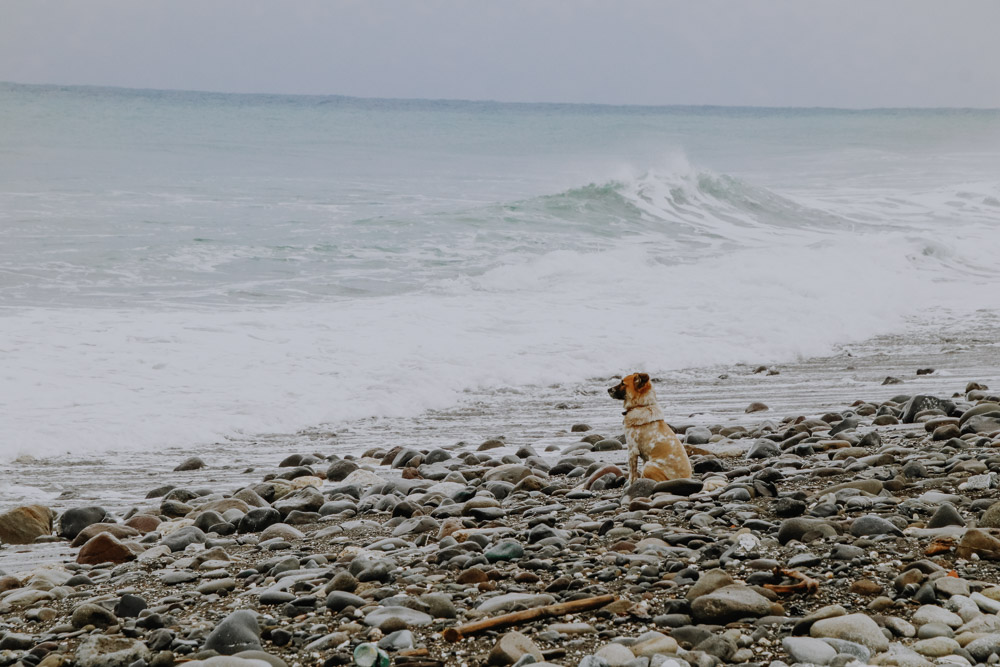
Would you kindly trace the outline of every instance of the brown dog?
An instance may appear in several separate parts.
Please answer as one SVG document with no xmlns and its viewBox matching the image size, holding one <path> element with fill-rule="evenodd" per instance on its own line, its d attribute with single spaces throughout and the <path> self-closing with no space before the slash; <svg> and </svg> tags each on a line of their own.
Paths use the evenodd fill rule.
<svg viewBox="0 0 1000 667">
<path fill-rule="evenodd" d="M 641 476 L 658 481 L 691 477 L 692 469 L 685 448 L 671 428 L 666 423 L 662 412 L 658 405 L 649 375 L 640 372 L 624 377 L 619 384 L 607 390 L 613 399 L 624 400 L 624 424 L 629 456 L 629 482 L 639 479 L 638 463 L 640 456 L 645 462 Z"/>
</svg>

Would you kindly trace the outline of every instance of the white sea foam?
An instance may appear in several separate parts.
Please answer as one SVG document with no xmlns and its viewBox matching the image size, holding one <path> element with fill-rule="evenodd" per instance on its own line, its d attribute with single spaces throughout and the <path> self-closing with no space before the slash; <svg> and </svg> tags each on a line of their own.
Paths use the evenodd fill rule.
<svg viewBox="0 0 1000 667">
<path fill-rule="evenodd" d="M 925 244 L 894 234 L 862 239 L 851 236 L 823 239 L 803 248 L 796 244 L 752 248 L 688 264 L 661 264 L 653 246 L 634 240 L 602 252 L 555 251 L 532 257 L 513 255 L 482 275 L 444 280 L 416 293 L 264 309 L 189 310 L 34 309 L 3 314 L 0 345 L 7 361 L 0 382 L 5 457 L 84 450 L 149 448 L 205 442 L 237 433 L 283 432 L 327 422 L 337 423 L 369 416 L 408 416 L 454 404 L 465 389 L 570 382 L 632 368 L 666 370 L 737 362 L 768 363 L 827 353 L 835 345 L 902 328 L 905 316 L 946 304 L 958 306 L 953 287 L 925 265 L 938 262 L 922 252 Z M 969 309 L 982 304 L 970 292 Z"/>
</svg>

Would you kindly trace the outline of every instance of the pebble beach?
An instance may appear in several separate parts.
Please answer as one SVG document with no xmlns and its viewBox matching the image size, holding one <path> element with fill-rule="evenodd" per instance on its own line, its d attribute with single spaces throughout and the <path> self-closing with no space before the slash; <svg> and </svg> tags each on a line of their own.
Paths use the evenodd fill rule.
<svg viewBox="0 0 1000 667">
<path fill-rule="evenodd" d="M 693 479 L 660 482 L 624 480 L 626 453 L 615 403 L 599 396 L 610 382 L 595 380 L 590 391 L 564 396 L 554 387 L 544 410 L 549 429 L 531 414 L 532 429 L 509 428 L 491 437 L 426 447 L 427 438 L 375 438 L 358 426 L 355 440 L 320 430 L 274 440 L 246 466 L 235 446 L 161 461 L 162 469 L 104 472 L 120 480 L 103 504 L 84 460 L 58 496 L 10 508 L 0 516 L 0 664 L 33 666 L 204 665 L 234 666 L 374 664 L 363 653 L 378 648 L 392 665 L 552 665 L 568 666 L 876 665 L 992 664 L 1000 660 L 1000 453 L 1000 396 L 987 373 L 961 380 L 954 373 L 963 360 L 985 369 L 982 345 L 959 353 L 941 346 L 938 357 L 921 350 L 922 360 L 952 362 L 952 371 L 915 367 L 903 378 L 885 374 L 880 355 L 841 356 L 785 368 L 739 367 L 713 377 L 717 393 L 744 406 L 727 420 L 669 419 L 692 449 Z M 832 392 L 809 410 L 800 390 L 805 377 L 856 362 L 869 382 L 855 399 L 830 407 Z M 42 486 L 59 461 L 23 459 L 5 467 L 5 479 Z M 680 400 L 708 405 L 695 381 Z M 657 378 L 660 400 L 671 406 L 670 382 Z"/>
</svg>

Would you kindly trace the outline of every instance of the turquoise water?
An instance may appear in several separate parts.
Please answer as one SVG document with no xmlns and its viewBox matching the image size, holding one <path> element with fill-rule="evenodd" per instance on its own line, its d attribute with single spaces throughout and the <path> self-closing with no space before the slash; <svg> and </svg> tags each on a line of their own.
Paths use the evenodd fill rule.
<svg viewBox="0 0 1000 667">
<path fill-rule="evenodd" d="M 0 379 L 0 428 L 10 436 L 0 452 L 57 451 L 70 439 L 86 450 L 203 442 L 237 432 L 278 431 L 379 416 L 415 415 L 463 401 L 463 391 L 571 383 L 640 366 L 653 372 L 739 362 L 782 361 L 828 353 L 841 344 L 905 330 L 913 322 L 995 313 L 1000 241 L 1000 111 L 966 111 L 599 107 L 216 94 L 0 84 L 0 347 L 6 371 Z"/>
</svg>

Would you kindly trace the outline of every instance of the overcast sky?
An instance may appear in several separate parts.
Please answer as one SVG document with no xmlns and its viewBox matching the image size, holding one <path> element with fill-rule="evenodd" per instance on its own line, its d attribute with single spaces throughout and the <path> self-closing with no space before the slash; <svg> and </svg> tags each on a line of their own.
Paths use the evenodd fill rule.
<svg viewBox="0 0 1000 667">
<path fill-rule="evenodd" d="M 860 107 L 901 106 L 1000 107 L 1000 1 L 994 0 L 477 0 L 86 0 L 1 0 L 0 5 L 0 81 L 248 92 L 335 94 L 369 97 L 438 98 L 637 104 L 691 104 Z"/>
</svg>

